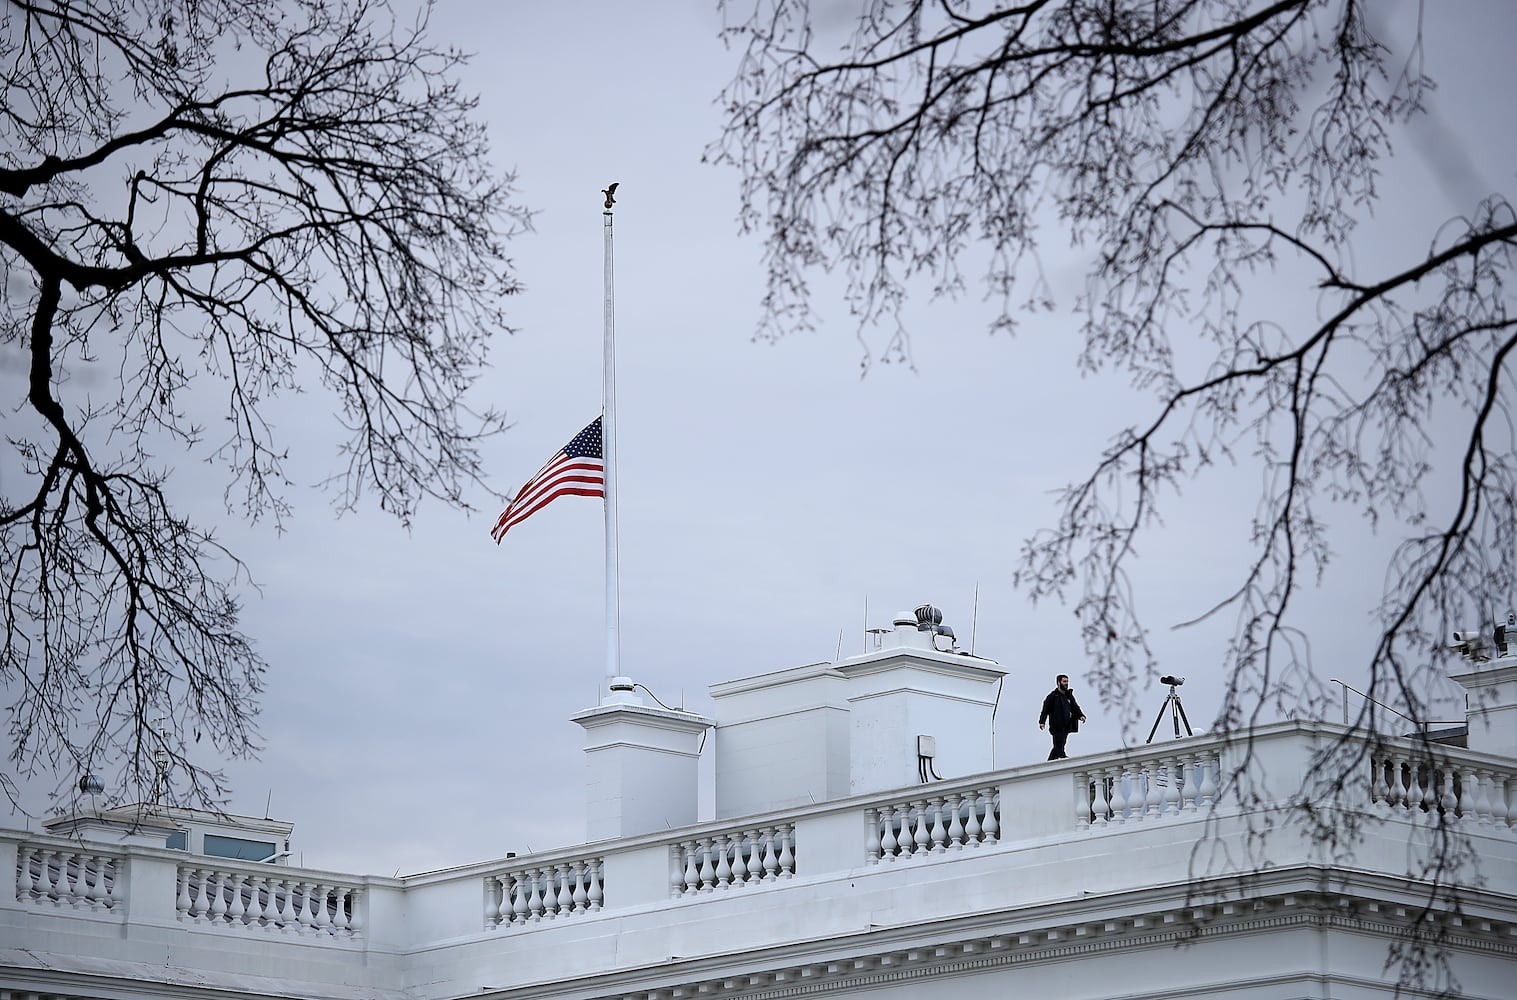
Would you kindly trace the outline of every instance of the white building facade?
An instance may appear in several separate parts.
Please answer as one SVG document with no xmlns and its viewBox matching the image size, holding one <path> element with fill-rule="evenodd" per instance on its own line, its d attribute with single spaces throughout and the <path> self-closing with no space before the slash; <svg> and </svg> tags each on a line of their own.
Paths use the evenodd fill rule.
<svg viewBox="0 0 1517 1000">
<path fill-rule="evenodd" d="M 578 847 L 401 878 L 336 873 L 165 846 L 198 817 L 157 811 L 134 823 L 119 812 L 68 817 L 43 834 L 0 830 L 0 916 L 0 1000 L 115 1000 L 138 997 L 441 1000 L 469 997 L 581 1000 L 828 997 L 1043 998 L 1350 998 L 1394 995 L 1393 950 L 1428 941 L 1467 997 L 1517 996 L 1517 655 L 1476 663 L 1459 679 L 1482 693 L 1465 748 L 1363 734 L 1330 722 L 1278 722 L 1232 738 L 1207 736 L 1012 768 L 995 768 L 988 729 L 1001 672 L 993 662 L 960 654 L 921 616 L 903 616 L 868 655 L 715 685 L 716 720 L 645 705 L 628 689 L 575 719 L 586 730 L 587 824 L 594 839 Z M 1318 819 L 1354 833 L 1350 851 L 1334 850 L 1300 827 L 1302 775 L 1347 760 L 1344 796 L 1313 804 Z M 695 759 L 708 726 L 715 730 L 717 820 L 694 823 Z M 1419 862 L 1444 837 L 1468 850 L 1435 878 Z M 278 841 L 289 826 L 259 821 L 250 832 Z M 217 837 L 262 843 L 227 819 Z"/>
</svg>

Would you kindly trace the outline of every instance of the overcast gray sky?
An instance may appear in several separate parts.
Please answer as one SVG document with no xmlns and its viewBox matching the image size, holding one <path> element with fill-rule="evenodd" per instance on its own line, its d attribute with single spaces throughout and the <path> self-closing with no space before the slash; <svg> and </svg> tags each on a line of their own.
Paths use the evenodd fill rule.
<svg viewBox="0 0 1517 1000">
<path fill-rule="evenodd" d="M 497 165 L 518 170 L 520 199 L 538 210 L 535 232 L 510 247 L 528 291 L 509 305 L 517 334 L 497 341 L 478 399 L 507 409 L 515 425 L 486 450 L 497 487 L 511 492 L 599 411 L 602 287 L 600 188 L 615 180 L 623 671 L 670 701 L 709 711 L 708 684 L 859 651 L 863 629 L 926 600 L 940 606 L 962 640 L 1009 671 L 998 720 L 998 764 L 1038 761 L 1047 753 L 1035 712 L 1055 673 L 1086 670 L 1073 614 L 1057 605 L 1031 608 L 1009 584 L 1021 540 L 1054 517 L 1053 491 L 1085 470 L 1107 438 L 1142 412 L 1145 400 L 1112 377 L 1080 378 L 1072 295 L 1079 258 L 1046 258 L 1063 296 L 1054 314 L 1028 319 L 1017 339 L 988 335 L 989 308 L 977 301 L 913 304 L 914 366 L 880 365 L 860 379 L 861 348 L 843 308 L 819 282 L 822 329 L 769 346 L 751 343 L 762 282 L 757 241 L 736 236 L 736 175 L 699 162 L 723 122 L 713 101 L 735 65 L 717 38 L 719 15 L 710 0 L 657 3 L 442 0 L 432 23 L 437 34 L 479 54 L 466 74 L 492 132 Z M 376 511 L 335 520 L 317 491 L 299 494 L 287 533 L 229 524 L 223 536 L 263 587 L 248 596 L 244 623 L 269 663 L 261 761 L 228 765 L 237 790 L 230 809 L 294 821 L 296 859 L 310 866 L 377 873 L 414 872 L 571 843 L 583 836 L 582 731 L 568 717 L 594 704 L 603 669 L 601 510 L 595 500 L 563 499 L 512 531 L 498 548 L 488 535 L 500 505 L 481 491 L 473 516 L 425 507 L 410 534 Z M 1455 0 L 1427 16 L 1428 67 L 1440 84 L 1431 120 L 1403 138 L 1388 200 L 1366 236 L 1406 257 L 1422 252 L 1436 223 L 1513 184 L 1510 45 L 1517 22 L 1506 3 Z M 1170 632 L 1228 586 L 1229 557 L 1241 553 L 1257 475 L 1247 468 L 1200 483 L 1168 511 L 1171 528 L 1145 541 L 1139 583 L 1167 669 L 1190 677 L 1182 696 L 1197 729 L 1211 717 L 1225 629 Z M 1340 556 L 1319 600 L 1313 647 L 1323 677 L 1361 675 L 1390 544 L 1352 520 L 1335 526 Z M 331 458 L 306 402 L 286 410 L 287 430 L 312 481 Z M 1122 740 L 1090 699 L 1091 724 L 1070 741 L 1073 753 L 1113 748 Z M 208 482 L 200 509 L 215 516 L 219 491 Z M 1153 686 L 1146 720 L 1164 698 Z"/>
</svg>

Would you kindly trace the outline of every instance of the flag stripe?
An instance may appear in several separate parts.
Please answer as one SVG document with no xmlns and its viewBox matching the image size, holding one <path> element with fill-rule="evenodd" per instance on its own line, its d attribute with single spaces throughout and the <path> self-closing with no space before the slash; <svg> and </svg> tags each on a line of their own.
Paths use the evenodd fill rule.
<svg viewBox="0 0 1517 1000">
<path fill-rule="evenodd" d="M 597 417 L 544 465 L 522 488 L 502 513 L 491 533 L 498 544 L 508 530 L 560 497 L 568 495 L 599 497 L 605 496 L 605 470 L 603 458 L 601 418 Z"/>
</svg>

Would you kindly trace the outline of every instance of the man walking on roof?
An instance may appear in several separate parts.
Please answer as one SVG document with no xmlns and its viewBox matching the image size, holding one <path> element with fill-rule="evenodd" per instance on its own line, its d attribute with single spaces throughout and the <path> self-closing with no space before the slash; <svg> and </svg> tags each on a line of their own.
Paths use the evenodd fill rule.
<svg viewBox="0 0 1517 1000">
<path fill-rule="evenodd" d="M 1052 735 L 1052 748 L 1047 760 L 1066 758 L 1065 745 L 1068 734 L 1078 731 L 1079 723 L 1086 721 L 1086 717 L 1082 712 L 1069 687 L 1069 675 L 1059 674 L 1056 679 L 1056 688 L 1044 699 L 1038 725 L 1042 730 L 1046 724 Z"/>
</svg>

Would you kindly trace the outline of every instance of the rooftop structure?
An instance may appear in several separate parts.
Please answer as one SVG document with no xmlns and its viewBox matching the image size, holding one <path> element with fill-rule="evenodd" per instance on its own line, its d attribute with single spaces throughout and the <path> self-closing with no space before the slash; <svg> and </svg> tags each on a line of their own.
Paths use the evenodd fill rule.
<svg viewBox="0 0 1517 1000">
<path fill-rule="evenodd" d="M 176 811 L 90 810 L 49 823 L 45 833 L 0 832 L 0 915 L 0 1000 L 148 997 L 439 1000 L 468 997 L 648 1000 L 918 994 L 957 997 L 1367 997 L 1392 995 L 1387 949 L 1427 944 L 1445 959 L 1465 996 L 1508 997 L 1517 969 L 1517 646 L 1488 647 L 1455 675 L 1473 694 L 1466 748 L 1412 736 L 1376 736 L 1336 722 L 1280 721 L 1237 735 L 1210 734 L 1038 764 L 997 767 L 989 735 L 1001 667 L 958 650 L 929 609 L 900 617 L 867 654 L 714 685 L 715 718 L 648 705 L 627 689 L 574 718 L 585 729 L 587 842 L 575 847 L 400 878 L 295 868 L 286 857 L 216 856 L 219 837 L 287 848 L 290 824 Z M 695 821 L 695 761 L 715 753 L 716 820 Z M 1335 799 L 1303 803 L 1303 773 L 1336 767 L 1346 791 Z M 1305 816 L 1353 836 L 1350 851 L 1311 835 Z M 1439 842 L 1462 845 L 1437 873 L 1420 865 Z"/>
</svg>

